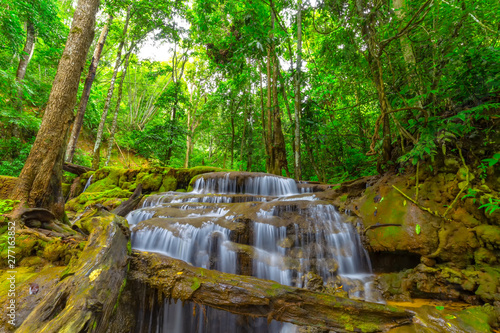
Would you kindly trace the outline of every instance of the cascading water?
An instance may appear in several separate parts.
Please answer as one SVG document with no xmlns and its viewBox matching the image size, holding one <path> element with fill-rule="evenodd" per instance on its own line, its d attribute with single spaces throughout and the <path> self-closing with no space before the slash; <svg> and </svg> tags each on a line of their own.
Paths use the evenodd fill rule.
<svg viewBox="0 0 500 333">
<path fill-rule="evenodd" d="M 265 174 L 239 173 L 211 173 L 198 178 L 193 187 L 193 192 L 187 193 L 168 192 L 164 194 L 151 196 L 144 201 L 142 208 L 130 213 L 126 218 L 133 228 L 132 245 L 134 249 L 159 253 L 185 261 L 195 266 L 237 274 L 247 274 L 292 286 L 306 287 L 311 272 L 321 277 L 327 287 L 342 288 L 353 298 L 376 302 L 381 300 L 370 288 L 372 280 L 370 261 L 353 226 L 344 222 L 333 206 L 323 201 L 319 201 L 313 193 L 298 188 L 294 180 Z M 162 324 L 144 325 L 143 319 L 137 327 L 138 332 L 167 332 L 161 327 L 169 327 L 168 332 L 184 332 L 188 322 L 200 319 L 193 317 L 193 308 L 167 302 L 156 312 Z M 198 325 L 196 332 L 219 332 L 221 328 L 233 332 L 248 331 L 248 319 L 245 324 L 234 315 L 218 310 L 213 310 L 215 316 L 225 324 L 215 327 L 210 324 Z M 251 323 L 260 327 L 259 332 L 293 332 L 296 326 L 275 322 L 269 325 L 254 319 Z M 166 321 L 172 321 L 173 312 L 176 319 L 175 324 L 164 326 Z"/>
<path fill-rule="evenodd" d="M 89 186 L 91 185 L 93 176 L 92 174 L 87 181 L 82 192 L 82 193 L 86 191 Z"/>
</svg>

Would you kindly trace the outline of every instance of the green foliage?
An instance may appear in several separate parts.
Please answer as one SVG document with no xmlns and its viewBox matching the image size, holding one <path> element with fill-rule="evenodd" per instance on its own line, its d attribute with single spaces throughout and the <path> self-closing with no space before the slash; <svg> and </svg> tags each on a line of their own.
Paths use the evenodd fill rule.
<svg viewBox="0 0 500 333">
<path fill-rule="evenodd" d="M 478 190 L 472 188 L 468 188 L 467 190 L 467 194 L 464 195 L 461 199 L 463 200 L 467 198 L 473 198 L 473 203 L 477 202 L 476 201 L 476 196 L 478 192 Z"/>
<path fill-rule="evenodd" d="M 20 202 L 19 200 L 15 200 L 5 199 L 6 200 L 0 199 L 0 214 L 5 214 L 9 213 L 13 210 L 16 205 L 16 204 Z"/>
<path fill-rule="evenodd" d="M 167 120 L 163 122 L 159 121 L 154 121 L 146 125 L 145 129 L 141 131 L 136 130 L 129 133 L 125 136 L 119 138 L 121 144 L 124 144 L 133 149 L 143 156 L 149 159 L 154 163 L 160 165 L 164 165 L 168 162 L 166 160 L 168 148 L 170 148 L 175 151 L 185 146 L 185 141 L 184 141 L 186 133 L 184 127 L 177 123 L 173 123 Z M 173 164 L 169 163 L 170 165 L 174 166 Z"/>
<path fill-rule="evenodd" d="M 500 199 L 496 198 L 491 198 L 491 196 L 488 200 L 488 203 L 484 204 L 479 207 L 479 209 L 484 208 L 485 208 L 485 212 L 490 214 L 490 215 L 495 211 L 499 209 L 500 209 Z"/>
<path fill-rule="evenodd" d="M 33 138 L 27 143 L 22 142 L 19 138 L 12 137 L 7 139 L 0 139 L 0 175 L 4 175 L 17 177 L 20 173 L 27 158 L 31 149 L 32 143 Z"/>
<path fill-rule="evenodd" d="M 500 153 L 495 153 L 492 158 L 487 159 L 483 159 L 483 162 L 487 162 L 489 167 L 493 166 L 499 162 L 500 160 Z"/>
</svg>

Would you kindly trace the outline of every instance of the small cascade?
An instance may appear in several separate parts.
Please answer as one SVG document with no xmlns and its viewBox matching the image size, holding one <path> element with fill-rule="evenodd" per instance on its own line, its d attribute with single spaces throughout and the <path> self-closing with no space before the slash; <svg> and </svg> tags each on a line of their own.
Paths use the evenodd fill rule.
<svg viewBox="0 0 500 333">
<path fill-rule="evenodd" d="M 220 175 L 214 173 L 212 177 L 203 176 L 197 179 L 193 187 L 193 192 L 198 193 L 237 193 L 270 196 L 285 196 L 299 193 L 296 183 L 293 179 L 286 178 L 264 174 L 234 173 L 227 173 Z"/>
<path fill-rule="evenodd" d="M 327 288 L 345 290 L 350 297 L 375 302 L 384 301 L 371 288 L 373 278 L 369 258 L 353 225 L 343 222 L 341 215 L 327 202 L 319 200 L 311 191 L 301 191 L 292 179 L 257 173 L 214 173 L 202 175 L 195 182 L 191 193 L 169 192 L 148 197 L 143 203 L 142 208 L 130 213 L 126 217 L 132 229 L 132 247 L 137 250 L 154 252 L 185 261 L 195 266 L 236 274 L 246 274 L 291 286 L 306 287 L 311 276 L 319 276 Z M 162 322 L 139 332 L 185 332 L 186 327 L 200 318 L 193 315 L 193 305 L 186 310 L 184 306 L 166 301 L 155 310 Z M 232 332 L 246 332 L 241 326 L 241 320 L 230 314 L 213 309 L 208 312 L 216 318 L 224 318 L 225 324 L 213 324 Z M 277 322 L 264 327 L 261 332 L 294 332 L 296 326 Z M 197 332 L 220 332 L 205 322 Z M 253 324 L 262 325 L 256 318 Z"/>
<path fill-rule="evenodd" d="M 86 189 L 90 186 L 92 182 L 93 174 L 92 174 L 87 181 L 82 192 L 82 193 L 86 191 Z"/>
<path fill-rule="evenodd" d="M 132 242 L 133 248 L 143 251 L 156 252 L 176 259 L 180 259 L 198 267 L 217 270 L 229 273 L 236 273 L 236 253 L 227 249 L 229 233 L 228 230 L 212 223 L 204 223 L 201 228 L 197 228 L 191 225 L 176 223 L 168 227 L 170 229 L 158 228 L 144 229 L 134 233 L 132 237 Z"/>
</svg>

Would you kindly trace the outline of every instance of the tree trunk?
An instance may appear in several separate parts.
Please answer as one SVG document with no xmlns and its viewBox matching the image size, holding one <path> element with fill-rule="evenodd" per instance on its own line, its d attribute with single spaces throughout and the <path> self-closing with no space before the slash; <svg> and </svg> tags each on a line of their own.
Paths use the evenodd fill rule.
<svg viewBox="0 0 500 333">
<path fill-rule="evenodd" d="M 107 166 L 109 163 L 114 142 L 114 137 L 117 127 L 117 120 L 121 102 L 123 90 L 123 85 L 124 81 L 127 71 L 129 63 L 129 57 L 132 49 L 125 55 L 125 63 L 123 69 L 122 75 L 120 81 L 118 91 L 118 95 L 116 103 L 114 115 L 112 125 L 110 132 L 110 136 L 108 140 L 108 147 L 106 160 L 105 165 Z"/>
<path fill-rule="evenodd" d="M 116 303 L 127 274 L 127 265 L 128 257 L 127 253 L 128 235 L 125 231 L 126 221 L 107 212 L 101 212 L 106 216 L 98 218 L 98 224 L 93 229 L 86 246 L 77 262 L 67 270 L 62 280 L 53 288 L 47 294 L 23 322 L 16 332 L 23 333 L 43 332 L 47 333 L 70 332 L 106 332 Z"/>
<path fill-rule="evenodd" d="M 274 53 L 273 70 L 273 130 L 273 140 L 272 145 L 274 152 L 274 174 L 282 176 L 282 170 L 285 170 L 286 176 L 289 177 L 289 173 L 286 155 L 286 148 L 282 129 L 281 120 L 281 114 L 279 106 L 278 93 L 278 79 L 279 63 L 277 58 Z"/>
<path fill-rule="evenodd" d="M 118 47 L 115 65 L 111 80 L 110 85 L 104 107 L 97 133 L 93 153 L 92 166 L 95 170 L 99 168 L 100 156 L 100 147 L 104 130 L 104 126 L 106 121 L 108 112 L 110 107 L 111 101 L 113 95 L 115 82 L 121 62 L 121 58 L 122 50 L 124 45 L 129 22 L 130 18 L 131 5 L 129 5 L 126 16 L 126 20 L 122 34 L 122 38 Z"/>
<path fill-rule="evenodd" d="M 423 94 L 423 88 L 420 80 L 416 71 L 416 61 L 411 42 L 406 34 L 399 38 L 406 69 L 408 76 L 408 82 L 411 87 L 413 85 L 414 90 L 417 95 L 422 96 Z M 406 10 L 404 0 L 394 0 L 393 3 L 396 15 L 400 21 L 404 20 L 406 16 Z M 416 105 L 422 109 L 422 97 L 419 97 L 416 102 Z"/>
<path fill-rule="evenodd" d="M 187 116 L 187 122 L 188 132 L 186 138 L 186 152 L 184 164 L 184 168 L 188 168 L 189 164 L 190 151 L 191 143 L 192 137 L 191 139 L 192 131 L 192 119 L 191 112 L 188 111 Z"/>
<path fill-rule="evenodd" d="M 242 134 L 241 138 L 240 153 L 240 166 L 239 170 L 242 171 L 243 167 L 244 155 L 244 150 L 246 138 L 246 130 L 248 123 L 248 101 L 247 97 L 250 95 L 245 90 L 245 98 L 244 117 Z"/>
<path fill-rule="evenodd" d="M 386 94 L 384 85 L 382 65 L 379 57 L 372 60 L 372 66 L 373 68 L 372 73 L 374 77 L 375 85 L 377 89 L 378 97 L 381 110 L 381 114 L 383 125 L 383 143 L 382 147 L 383 149 L 382 153 L 383 163 L 388 162 L 391 158 L 392 147 L 391 138 L 391 132 L 389 118 L 389 114 L 391 110 L 391 107 Z"/>
<path fill-rule="evenodd" d="M 301 102 L 301 73 L 302 37 L 302 1 L 298 0 L 297 28 L 297 62 L 295 78 L 295 133 L 294 137 L 295 141 L 294 148 L 294 156 L 295 178 L 297 181 L 301 179 L 301 167 L 300 162 L 301 158 L 300 143 L 300 116 L 302 107 Z"/>
<path fill-rule="evenodd" d="M 234 155 L 234 150 L 235 132 L 234 115 L 232 112 L 231 117 L 231 150 L 230 155 L 231 157 L 230 168 L 233 169 Z"/>
<path fill-rule="evenodd" d="M 104 46 L 113 17 L 109 14 L 107 24 L 104 26 L 95 49 L 85 82 L 76 117 L 74 122 L 65 156 L 65 161 L 71 164 L 76 148 L 78 139 L 83 123 L 84 116 L 89 98 L 91 89 L 96 73 L 101 54 Z"/>
<path fill-rule="evenodd" d="M 88 51 L 93 39 L 96 14 L 100 0 L 80 0 L 75 11 L 72 24 L 63 54 L 61 58 L 42 122 L 35 141 L 13 191 L 12 197 L 21 201 L 21 206 L 45 208 L 53 212 L 56 218 L 62 218 L 64 214 L 64 200 L 61 185 L 63 160 L 67 135 L 77 94 L 79 81 Z"/>
<path fill-rule="evenodd" d="M 385 331 L 391 328 L 411 323 L 413 313 L 399 308 L 349 299 L 303 289 L 281 285 L 273 281 L 263 280 L 249 276 L 235 275 L 191 266 L 183 261 L 152 253 L 137 252 L 133 251 L 129 279 L 146 284 L 160 291 L 164 297 L 184 301 L 189 301 L 209 306 L 237 314 L 259 317 L 266 317 L 269 321 L 273 319 L 302 326 L 315 326 L 327 331 L 332 330 L 336 332 L 350 332 L 354 331 L 373 332 Z"/>
<path fill-rule="evenodd" d="M 269 46 L 267 53 L 267 97 L 266 106 L 267 124 L 266 122 L 267 131 L 266 154 L 267 152 L 266 161 L 266 169 L 268 173 L 273 173 L 274 169 L 274 159 L 272 145 L 273 136 L 272 125 L 272 89 L 271 78 L 272 74 L 271 69 L 271 49 Z"/>
<path fill-rule="evenodd" d="M 20 60 L 16 74 L 16 80 L 19 85 L 18 92 L 18 111 L 22 112 L 23 91 L 22 86 L 22 82 L 25 76 L 27 68 L 32 57 L 34 49 L 35 43 L 35 29 L 33 24 L 29 19 L 27 22 L 27 33 L 26 42 L 20 58 Z"/>
</svg>

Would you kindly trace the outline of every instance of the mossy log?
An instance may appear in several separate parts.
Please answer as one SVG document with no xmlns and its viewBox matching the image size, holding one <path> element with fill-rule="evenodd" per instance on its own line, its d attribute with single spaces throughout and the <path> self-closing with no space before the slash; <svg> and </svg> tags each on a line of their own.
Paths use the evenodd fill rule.
<svg viewBox="0 0 500 333">
<path fill-rule="evenodd" d="M 139 202 L 141 201 L 142 197 L 142 184 L 138 184 L 138 185 L 131 196 L 130 195 L 129 199 L 120 204 L 117 208 L 116 208 L 111 212 L 119 216 L 125 217 L 128 213 L 135 209 Z"/>
<path fill-rule="evenodd" d="M 75 174 L 79 176 L 87 172 L 91 171 L 95 171 L 94 169 L 87 167 L 69 163 L 65 162 L 63 165 L 63 170 L 67 172 Z"/>
<path fill-rule="evenodd" d="M 156 254 L 134 251 L 131 262 L 131 269 L 129 273 L 129 279 L 147 284 L 161 291 L 165 297 L 185 301 L 190 301 L 237 314 L 260 317 L 264 317 L 303 326 L 314 326 L 327 330 L 333 330 L 337 332 L 350 332 L 354 331 L 371 332 L 385 331 L 393 327 L 404 325 L 412 321 L 413 314 L 405 310 L 380 304 L 364 302 L 282 285 L 272 281 L 259 279 L 254 277 L 230 274 L 194 267 L 182 261 Z"/>
<path fill-rule="evenodd" d="M 127 224 L 124 219 L 110 213 L 101 212 L 100 223 L 94 228 L 89 240 L 78 261 L 68 267 L 61 275 L 61 280 L 41 301 L 16 331 L 20 333 L 42 332 L 46 333 L 55 332 L 105 332 L 115 305 L 118 299 L 121 287 L 125 280 L 127 272 L 127 253 L 128 237 L 122 230 L 121 224 Z"/>
</svg>

